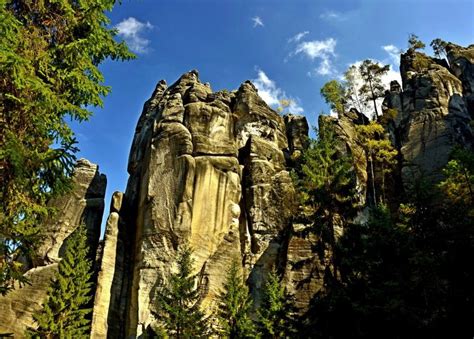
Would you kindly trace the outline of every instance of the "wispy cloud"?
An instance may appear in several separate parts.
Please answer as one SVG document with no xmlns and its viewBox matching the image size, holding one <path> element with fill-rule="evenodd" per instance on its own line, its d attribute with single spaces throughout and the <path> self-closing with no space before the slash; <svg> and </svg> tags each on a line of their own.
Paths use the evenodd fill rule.
<svg viewBox="0 0 474 339">
<path fill-rule="evenodd" d="M 252 20 L 254 24 L 253 25 L 254 28 L 259 26 L 264 27 L 264 24 L 262 20 L 259 16 L 256 16 L 250 19 Z"/>
<path fill-rule="evenodd" d="M 388 53 L 392 63 L 395 65 L 399 65 L 400 59 L 400 55 L 402 52 L 403 51 L 394 45 L 391 44 L 389 45 L 382 46 L 382 49 L 386 52 Z"/>
<path fill-rule="evenodd" d="M 134 17 L 130 17 L 125 19 L 116 25 L 115 27 L 118 31 L 118 35 L 122 37 L 127 43 L 131 50 L 137 53 L 144 53 L 148 52 L 149 48 L 150 40 L 143 37 L 142 35 L 144 31 L 152 29 L 153 25 L 149 22 L 141 22 Z"/>
<path fill-rule="evenodd" d="M 346 16 L 342 13 L 330 10 L 324 11 L 326 12 L 321 13 L 319 17 L 324 20 L 329 21 L 343 21 L 347 19 L 347 16 Z"/>
<path fill-rule="evenodd" d="M 288 43 L 299 42 L 302 38 L 308 34 L 309 34 L 309 31 L 303 31 L 305 32 L 300 32 L 298 33 L 294 36 L 288 39 Z"/>
<path fill-rule="evenodd" d="M 287 111 L 296 114 L 300 114 L 304 111 L 302 107 L 298 104 L 299 100 L 295 98 L 289 97 L 286 94 L 282 89 L 277 87 L 276 83 L 268 77 L 266 73 L 262 69 L 257 68 L 257 78 L 252 80 L 252 81 L 257 89 L 260 96 L 268 105 L 274 108 L 280 106 L 282 100 L 289 101 L 289 106 L 287 107 Z"/>
<path fill-rule="evenodd" d="M 332 60 L 335 56 L 335 49 L 337 42 L 334 38 L 329 38 L 325 40 L 304 41 L 298 44 L 294 52 L 289 55 L 291 56 L 299 54 L 304 54 L 313 61 L 316 59 L 320 59 L 320 63 L 315 70 L 315 73 L 321 75 L 329 75 L 335 73 L 333 66 L 333 60 Z"/>
</svg>

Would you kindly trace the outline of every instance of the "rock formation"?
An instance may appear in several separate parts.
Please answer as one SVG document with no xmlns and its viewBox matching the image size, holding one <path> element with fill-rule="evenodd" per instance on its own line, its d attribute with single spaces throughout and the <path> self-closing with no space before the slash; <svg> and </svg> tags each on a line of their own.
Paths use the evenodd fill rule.
<svg viewBox="0 0 474 339">
<path fill-rule="evenodd" d="M 401 170 L 402 180 L 405 185 L 409 185 L 413 178 L 422 176 L 429 180 L 439 179 L 441 175 L 441 169 L 448 163 L 450 153 L 455 145 L 473 146 L 473 132 L 470 123 L 474 114 L 472 103 L 474 84 L 474 44 L 465 49 L 455 45 L 451 44 L 447 47 L 450 64 L 443 60 L 432 58 L 415 51 L 409 51 L 401 56 L 400 70 L 403 83 L 402 88 L 395 80 L 386 95 L 383 105 L 383 110 L 388 122 L 387 127 L 390 132 L 393 144 L 398 148 L 401 156 Z"/>
<path fill-rule="evenodd" d="M 210 313 L 216 306 L 216 296 L 220 292 L 226 271 L 233 260 L 238 260 L 246 268 L 252 293 L 257 303 L 266 273 L 280 261 L 285 235 L 289 229 L 294 203 L 294 190 L 284 157 L 303 149 L 308 128 L 304 117 L 288 116 L 286 126 L 283 118 L 266 105 L 251 82 L 244 82 L 238 90 L 213 92 L 209 85 L 200 82 L 196 70 L 185 74 L 169 88 L 163 80 L 159 82 L 151 98 L 145 103 L 143 112 L 139 119 L 129 159 L 128 169 L 130 176 L 125 194 L 115 193 L 107 226 L 94 312 L 93 331 L 98 336 L 138 336 L 154 327 L 156 322 L 153 311 L 156 307 L 156 294 L 175 268 L 176 250 L 185 243 L 194 249 L 194 270 L 199 275 L 202 294 L 201 306 Z M 108 309 L 103 307 L 103 303 L 109 303 Z M 287 134 L 291 141 L 289 146 Z"/>
<path fill-rule="evenodd" d="M 307 145 L 308 124 L 304 117 L 293 115 L 281 116 L 266 105 L 251 82 L 246 81 L 237 90 L 213 92 L 210 85 L 200 82 L 197 71 L 190 71 L 170 86 L 160 80 L 137 122 L 128 162 L 129 177 L 126 192 L 114 192 L 106 225 L 104 240 L 98 251 L 97 278 L 92 323 L 92 338 L 114 338 L 137 337 L 156 330 L 157 294 L 176 269 L 176 253 L 185 243 L 193 248 L 194 272 L 199 278 L 201 308 L 210 314 L 216 308 L 216 297 L 220 293 L 227 269 L 234 259 L 241 264 L 256 306 L 260 305 L 262 288 L 269 271 L 274 267 L 282 274 L 287 290 L 294 295 L 297 306 L 304 311 L 314 294 L 324 288 L 325 276 L 331 260 L 331 248 L 324 253 L 318 252 L 318 237 L 308 230 L 310 222 L 298 213 L 296 194 L 289 172 Z M 466 48 L 450 44 L 446 47 L 449 63 L 411 50 L 401 56 L 402 85 L 393 81 L 384 99 L 382 121 L 393 144 L 400 151 L 399 166 L 394 173 L 394 185 L 405 187 L 415 174 L 433 178 L 439 177 L 453 147 L 459 143 L 473 146 L 472 120 L 474 113 L 474 44 Z M 31 314 L 44 299 L 45 290 L 61 256 L 64 241 L 82 220 L 88 226 L 92 250 L 97 248 L 106 179 L 99 174 L 96 166 L 80 160 L 75 176 L 76 190 L 52 203 L 61 211 L 58 221 L 50 224 L 35 267 L 26 272 L 33 283 L 0 298 L 0 330 L 21 334 L 27 326 L 32 325 Z M 321 116 L 318 124 L 330 127 L 340 141 L 337 146 L 340 153 L 352 155 L 357 182 L 358 202 L 361 209 L 370 198 L 367 188 L 367 157 L 356 137 L 356 126 L 368 123 L 367 117 L 355 110 L 351 110 L 336 118 Z"/>
<path fill-rule="evenodd" d="M 0 296 L 0 333 L 11 333 L 17 338 L 23 337 L 26 328 L 35 326 L 31 315 L 40 308 L 45 299 L 47 289 L 57 270 L 57 264 L 62 256 L 68 238 L 81 223 L 86 226 L 91 253 L 95 253 L 99 240 L 101 223 L 104 206 L 104 200 L 106 184 L 106 175 L 100 174 L 97 166 L 84 159 L 80 159 L 77 163 L 73 179 L 73 188 L 70 192 L 51 201 L 49 205 L 58 211 L 53 220 L 45 224 L 45 237 L 38 251 L 38 257 L 25 274 L 31 283 L 15 289 L 4 296 Z"/>
</svg>

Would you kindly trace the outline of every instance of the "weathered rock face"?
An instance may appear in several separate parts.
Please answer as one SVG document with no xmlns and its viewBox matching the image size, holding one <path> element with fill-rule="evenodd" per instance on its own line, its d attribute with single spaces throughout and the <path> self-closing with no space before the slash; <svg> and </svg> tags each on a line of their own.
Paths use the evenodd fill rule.
<svg viewBox="0 0 474 339">
<path fill-rule="evenodd" d="M 155 327 L 156 294 L 176 268 L 176 254 L 181 245 L 188 244 L 193 248 L 194 270 L 199 275 L 202 294 L 201 307 L 209 313 L 216 307 L 216 296 L 220 293 L 227 269 L 233 260 L 241 262 L 248 276 L 251 290 L 258 304 L 262 284 L 266 275 L 282 256 L 294 206 L 294 189 L 286 166 L 285 153 L 301 151 L 305 144 L 308 127 L 304 118 L 293 116 L 287 118 L 287 125 L 282 117 L 266 105 L 251 82 L 244 82 L 237 91 L 212 92 L 210 85 L 200 83 L 196 70 L 185 74 L 169 88 L 164 81 L 159 82 L 151 98 L 145 105 L 137 126 L 130 155 L 128 168 L 130 176 L 126 192 L 123 197 L 116 193 L 107 227 L 94 310 L 93 333 L 98 337 L 138 336 Z M 287 134 L 291 141 L 289 147 Z"/>
<path fill-rule="evenodd" d="M 444 61 L 431 58 L 421 53 L 410 51 L 402 55 L 400 69 L 403 82 L 403 92 L 397 82 L 392 82 L 390 91 L 386 95 L 383 106 L 392 140 L 399 150 L 402 158 L 401 168 L 402 174 L 402 179 L 405 184 L 410 183 L 412 179 L 421 175 L 429 179 L 438 179 L 441 174 L 441 170 L 447 163 L 451 150 L 455 144 L 470 145 L 473 140 L 473 134 L 469 123 L 472 117 L 468 109 L 472 94 L 474 83 L 472 79 L 474 73 L 473 64 L 473 47 L 465 49 L 451 45 L 449 54 L 450 66 Z"/>
<path fill-rule="evenodd" d="M 56 208 L 58 212 L 54 221 L 45 225 L 45 238 L 38 251 L 39 256 L 34 264 L 25 274 L 32 284 L 16 288 L 5 296 L 0 296 L 0 333 L 13 333 L 17 339 L 23 337 L 26 328 L 35 326 L 31 315 L 40 308 L 45 298 L 47 289 L 57 270 L 57 264 L 62 257 L 67 239 L 82 223 L 86 226 L 91 255 L 95 253 L 99 241 L 101 220 L 104 207 L 104 200 L 106 184 L 106 175 L 100 174 L 97 166 L 84 159 L 80 159 L 77 163 L 73 181 L 73 188 L 71 192 L 50 202 L 49 205 Z"/>
</svg>

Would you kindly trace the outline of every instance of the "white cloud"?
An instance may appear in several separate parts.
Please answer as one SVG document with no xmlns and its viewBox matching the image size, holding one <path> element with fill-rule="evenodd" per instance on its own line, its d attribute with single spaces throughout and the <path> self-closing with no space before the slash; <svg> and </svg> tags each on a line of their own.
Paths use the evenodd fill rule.
<svg viewBox="0 0 474 339">
<path fill-rule="evenodd" d="M 320 18 L 324 20 L 331 21 L 343 21 L 347 19 L 347 17 L 341 13 L 340 12 L 332 11 L 328 10 L 320 14 Z"/>
<path fill-rule="evenodd" d="M 264 24 L 262 20 L 259 16 L 256 16 L 251 19 L 252 20 L 254 24 L 253 26 L 254 28 L 258 26 L 264 27 Z"/>
<path fill-rule="evenodd" d="M 315 73 L 321 75 L 330 75 L 335 73 L 332 60 L 335 56 L 335 49 L 337 42 L 334 38 L 329 38 L 325 40 L 320 40 L 306 41 L 302 42 L 296 47 L 295 51 L 290 54 L 290 56 L 296 55 L 301 53 L 305 55 L 312 60 L 317 59 L 321 60 L 319 66 L 315 69 Z"/>
<path fill-rule="evenodd" d="M 153 28 L 153 25 L 148 22 L 144 23 L 139 21 L 134 17 L 130 17 L 125 19 L 116 25 L 115 27 L 118 31 L 118 35 L 124 38 L 131 50 L 137 53 L 146 53 L 149 47 L 150 41 L 142 36 L 142 34 L 145 30 L 149 30 Z"/>
<path fill-rule="evenodd" d="M 305 35 L 309 34 L 309 31 L 306 31 L 298 33 L 296 35 L 289 39 L 288 38 L 288 43 L 299 42 Z"/>
<path fill-rule="evenodd" d="M 304 110 L 298 103 L 299 100 L 291 97 L 288 97 L 284 91 L 276 86 L 275 82 L 269 78 L 263 70 L 257 68 L 257 78 L 252 80 L 253 83 L 257 89 L 260 96 L 268 105 L 274 108 L 280 105 L 280 100 L 288 100 L 290 103 L 287 109 L 288 112 L 296 114 L 301 114 Z"/>
<path fill-rule="evenodd" d="M 392 64 L 398 66 L 400 61 L 400 55 L 402 52 L 402 50 L 397 47 L 393 45 L 384 45 L 386 46 L 382 46 L 382 49 L 389 54 Z"/>
</svg>

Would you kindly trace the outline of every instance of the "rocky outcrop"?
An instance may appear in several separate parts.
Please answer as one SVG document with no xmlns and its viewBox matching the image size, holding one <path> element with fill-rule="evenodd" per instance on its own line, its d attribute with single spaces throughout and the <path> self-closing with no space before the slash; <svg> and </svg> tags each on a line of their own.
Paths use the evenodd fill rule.
<svg viewBox="0 0 474 339">
<path fill-rule="evenodd" d="M 472 66 L 472 47 L 466 49 L 450 46 L 448 55 L 450 60 L 450 67 L 445 61 L 429 57 L 421 53 L 410 50 L 401 56 L 401 62 L 400 69 L 403 82 L 402 92 L 398 83 L 392 82 L 390 90 L 386 94 L 383 106 L 385 120 L 393 142 L 400 152 L 402 181 L 405 185 L 409 185 L 413 179 L 422 176 L 429 180 L 436 180 L 440 178 L 442 171 L 448 160 L 451 151 L 456 143 L 469 147 L 473 141 L 473 134 L 470 124 L 472 117 L 468 109 L 472 94 L 472 74 L 474 74 Z"/>
<path fill-rule="evenodd" d="M 265 104 L 252 83 L 244 82 L 238 90 L 213 92 L 209 85 L 200 82 L 196 70 L 185 74 L 169 88 L 164 81 L 160 81 L 150 99 L 145 104 L 137 125 L 129 159 L 128 169 L 130 176 L 121 204 L 113 204 L 107 227 L 94 310 L 93 333 L 98 337 L 139 336 L 154 329 L 157 323 L 154 312 L 156 308 L 156 296 L 176 267 L 176 253 L 181 246 L 187 244 L 193 248 L 194 273 L 198 274 L 201 293 L 201 307 L 210 314 L 216 306 L 216 297 L 220 293 L 227 269 L 233 260 L 241 262 L 257 305 L 266 274 L 277 264 L 286 248 L 286 240 L 294 207 L 294 190 L 288 170 L 285 155 L 299 151 L 304 147 L 308 128 L 305 118 L 294 116 L 283 118 Z"/>
<path fill-rule="evenodd" d="M 49 205 L 57 210 L 57 213 L 52 221 L 47 223 L 44 227 L 44 239 L 37 252 L 38 256 L 34 261 L 34 265 L 24 274 L 29 280 L 30 284 L 19 286 L 4 296 L 0 296 L 0 333 L 13 333 L 16 339 L 23 337 L 26 328 L 35 326 L 32 315 L 36 310 L 40 309 L 45 298 L 47 289 L 57 270 L 57 266 L 64 252 L 68 237 L 82 224 L 86 226 L 92 260 L 98 245 L 103 210 L 106 184 L 106 176 L 100 173 L 97 166 L 84 159 L 80 159 L 77 163 L 73 179 L 73 187 L 70 192 L 51 201 Z"/>
</svg>

